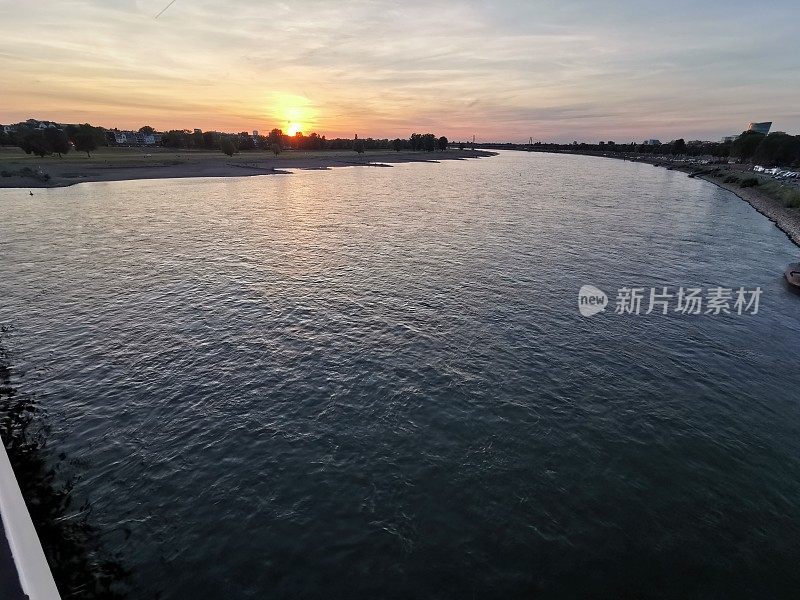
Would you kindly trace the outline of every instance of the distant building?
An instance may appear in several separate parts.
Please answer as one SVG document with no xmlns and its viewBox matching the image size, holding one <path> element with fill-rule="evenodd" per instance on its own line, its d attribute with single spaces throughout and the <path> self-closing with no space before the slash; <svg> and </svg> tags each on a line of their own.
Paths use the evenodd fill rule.
<svg viewBox="0 0 800 600">
<path fill-rule="evenodd" d="M 723 143 L 732 142 L 738 139 L 739 135 L 730 135 L 728 136 L 724 136 L 721 141 Z"/>
<path fill-rule="evenodd" d="M 58 129 L 62 128 L 56 123 L 48 121 L 39 121 L 35 119 L 28 119 L 23 123 L 19 123 L 22 125 L 40 130 L 51 129 L 53 128 Z"/>
<path fill-rule="evenodd" d="M 648 140 L 644 140 L 643 145 L 656 146 L 661 145 L 661 142 L 657 139 L 646 139 Z"/>
<path fill-rule="evenodd" d="M 772 122 L 751 122 L 748 126 L 748 131 L 752 131 L 760 133 L 766 135 L 768 134 L 772 124 Z"/>
<path fill-rule="evenodd" d="M 160 144 L 162 136 L 157 133 L 146 133 L 135 131 L 128 131 L 112 130 L 108 132 L 108 140 L 116 145 L 127 146 L 154 146 Z"/>
<path fill-rule="evenodd" d="M 154 133 L 137 133 L 137 145 L 152 146 L 159 144 L 161 141 L 161 134 L 153 132 Z"/>
</svg>

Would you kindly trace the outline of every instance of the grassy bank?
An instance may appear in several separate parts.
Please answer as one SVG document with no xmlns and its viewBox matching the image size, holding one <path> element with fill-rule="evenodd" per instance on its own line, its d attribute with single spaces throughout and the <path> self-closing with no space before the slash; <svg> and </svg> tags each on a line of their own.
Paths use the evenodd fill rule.
<svg viewBox="0 0 800 600">
<path fill-rule="evenodd" d="M 800 189 L 784 185 L 779 182 L 772 180 L 759 183 L 758 190 L 781 202 L 786 206 L 792 208 L 800 208 Z"/>
<path fill-rule="evenodd" d="M 699 171 L 694 174 L 704 176 L 705 178 L 721 180 L 721 183 L 742 188 L 755 188 L 760 193 L 788 208 L 800 208 L 800 188 L 757 173 L 745 171 L 734 171 L 721 167 Z"/>
</svg>

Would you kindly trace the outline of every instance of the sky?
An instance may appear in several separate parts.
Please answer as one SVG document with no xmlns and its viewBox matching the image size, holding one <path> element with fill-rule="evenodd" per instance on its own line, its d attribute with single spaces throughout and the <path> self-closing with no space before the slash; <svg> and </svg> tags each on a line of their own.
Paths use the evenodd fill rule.
<svg viewBox="0 0 800 600">
<path fill-rule="evenodd" d="M 158 17 L 170 0 L 0 0 L 0 123 L 14 123 L 31 117 L 62 122 L 87 122 L 105 127 L 242 131 L 314 131 L 332 137 L 407 137 L 413 132 L 432 132 L 455 140 L 475 138 L 482 141 L 640 141 L 644 139 L 715 139 L 742 131 L 750 121 L 774 121 L 773 129 L 800 134 L 800 2 L 624 1 L 352 1 L 177 0 Z"/>
</svg>

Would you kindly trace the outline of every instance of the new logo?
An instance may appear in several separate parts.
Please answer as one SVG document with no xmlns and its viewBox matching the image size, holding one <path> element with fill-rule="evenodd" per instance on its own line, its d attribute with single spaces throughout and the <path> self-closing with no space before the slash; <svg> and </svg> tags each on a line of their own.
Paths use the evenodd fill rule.
<svg viewBox="0 0 800 600">
<path fill-rule="evenodd" d="M 608 301 L 608 297 L 603 291 L 596 287 L 591 285 L 584 285 L 579 289 L 578 300 L 578 305 L 581 316 L 588 317 L 604 311 Z"/>
</svg>

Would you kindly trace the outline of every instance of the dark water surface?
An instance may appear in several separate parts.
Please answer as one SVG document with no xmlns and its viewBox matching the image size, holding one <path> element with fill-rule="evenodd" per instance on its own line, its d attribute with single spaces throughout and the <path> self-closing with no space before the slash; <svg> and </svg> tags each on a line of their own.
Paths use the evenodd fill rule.
<svg viewBox="0 0 800 600">
<path fill-rule="evenodd" d="M 586 157 L 505 152 L 496 158 L 247 178 L 94 183 L 54 190 L 0 190 L 0 322 L 14 328 L 8 341 L 27 390 L 37 393 L 55 427 L 52 446 L 84 461 L 78 493 L 93 500 L 92 520 L 134 571 L 135 598 L 256 598 L 797 597 L 800 573 L 800 298 L 783 284 L 782 269 L 800 253 L 778 229 L 738 198 L 708 183 L 650 166 Z M 620 286 L 762 286 L 758 315 L 579 315 L 576 290 L 588 282 L 614 294 Z"/>
</svg>

